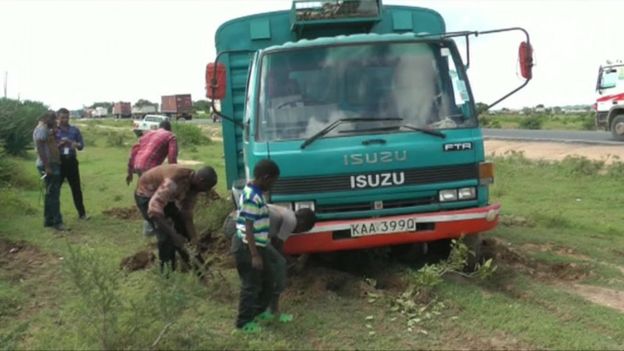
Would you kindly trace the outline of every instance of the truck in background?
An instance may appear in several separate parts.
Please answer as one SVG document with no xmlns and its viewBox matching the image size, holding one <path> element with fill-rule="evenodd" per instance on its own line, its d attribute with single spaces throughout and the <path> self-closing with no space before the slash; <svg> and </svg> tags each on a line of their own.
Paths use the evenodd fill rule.
<svg viewBox="0 0 624 351">
<path fill-rule="evenodd" d="M 599 67 L 598 76 L 596 87 L 597 97 L 593 107 L 596 112 L 595 119 L 597 128 L 612 132 L 613 138 L 619 141 L 624 141 L 624 63 L 621 59 L 614 62 L 608 60 L 606 64 Z"/>
<path fill-rule="evenodd" d="M 92 116 L 94 118 L 103 118 L 108 116 L 109 112 L 107 108 L 103 107 L 95 107 L 97 108 L 93 109 Z"/>
<path fill-rule="evenodd" d="M 129 102 L 115 102 L 113 106 L 113 111 L 112 113 L 117 119 L 122 118 L 130 118 L 132 115 L 131 103 Z"/>
<path fill-rule="evenodd" d="M 132 108 L 131 112 L 132 114 L 133 119 L 143 119 L 146 115 L 151 114 L 156 114 L 158 111 L 158 104 L 147 104 L 138 106 L 135 104 Z"/>
<path fill-rule="evenodd" d="M 469 38 L 498 32 L 517 31 L 526 39 L 519 46 L 520 71 L 524 81 L 516 88 L 488 106 L 493 106 L 524 87 L 532 77 L 532 51 L 527 31 L 519 27 L 487 31 L 446 32 L 444 18 L 435 11 L 419 7 L 382 5 L 381 0 L 346 0 L 308 1 L 294 0 L 290 10 L 256 14 L 231 20 L 221 25 L 215 35 L 217 57 L 206 68 L 207 98 L 221 100 L 221 110 L 215 110 L 222 118 L 227 185 L 232 188 L 234 201 L 252 175 L 255 164 L 262 159 L 272 159 L 280 166 L 281 175 L 268 196 L 268 202 L 294 209 L 313 208 L 320 222 L 309 232 L 291 236 L 284 245 L 285 253 L 296 254 L 370 248 L 432 242 L 448 247 L 451 239 L 461 237 L 478 256 L 480 245 L 479 234 L 496 227 L 500 206 L 489 202 L 489 186 L 494 180 L 494 165 L 485 159 L 483 138 L 467 73 L 468 62 L 464 64 L 454 38 L 462 38 L 469 59 Z"/>
<path fill-rule="evenodd" d="M 161 96 L 161 113 L 177 120 L 181 118 L 188 120 L 192 119 L 192 111 L 193 105 L 192 101 L 191 94 L 180 94 L 176 95 Z"/>
</svg>

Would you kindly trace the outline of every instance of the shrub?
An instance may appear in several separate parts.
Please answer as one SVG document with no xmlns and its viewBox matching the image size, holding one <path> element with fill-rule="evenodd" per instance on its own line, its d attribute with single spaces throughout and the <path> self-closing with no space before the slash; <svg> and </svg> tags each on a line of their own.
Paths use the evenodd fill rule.
<svg viewBox="0 0 624 351">
<path fill-rule="evenodd" d="M 594 116 L 590 114 L 586 114 L 588 115 L 581 116 L 581 128 L 584 130 L 595 130 L 596 128 L 596 124 Z"/>
<path fill-rule="evenodd" d="M 210 138 L 203 134 L 202 130 L 198 127 L 194 125 L 182 123 L 173 123 L 173 131 L 176 136 L 179 145 L 185 147 L 200 145 L 206 144 L 210 142 Z"/>
<path fill-rule="evenodd" d="M 605 162 L 603 161 L 591 160 L 587 158 L 579 156 L 566 156 L 558 165 L 567 173 L 573 175 L 594 175 L 598 174 L 600 170 L 604 167 Z"/>
<path fill-rule="evenodd" d="M 29 174 L 21 167 L 19 163 L 7 155 L 4 149 L 0 146 L 0 188 L 11 187 L 29 189 L 35 189 L 37 186 L 36 173 L 34 167 L 34 161 L 32 172 Z"/>
<path fill-rule="evenodd" d="M 4 146 L 5 151 L 12 155 L 24 155 L 28 147 L 32 145 L 32 133 L 40 116 L 47 111 L 47 107 L 43 104 L 39 102 L 29 101 L 21 101 L 4 98 L 0 100 L 0 141 Z"/>
<path fill-rule="evenodd" d="M 520 128 L 525 129 L 534 129 L 534 130 L 542 128 L 543 120 L 542 116 L 535 116 L 531 115 L 520 120 L 519 125 Z"/>
<path fill-rule="evenodd" d="M 107 146 L 112 147 L 122 147 L 126 146 L 126 142 L 125 141 L 130 138 L 129 134 L 124 132 L 111 130 L 108 130 L 106 134 L 106 142 Z"/>
</svg>

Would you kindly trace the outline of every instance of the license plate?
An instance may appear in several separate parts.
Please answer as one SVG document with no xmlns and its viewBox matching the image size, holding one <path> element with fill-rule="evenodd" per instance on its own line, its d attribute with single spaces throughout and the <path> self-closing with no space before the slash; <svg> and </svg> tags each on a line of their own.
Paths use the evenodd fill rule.
<svg viewBox="0 0 624 351">
<path fill-rule="evenodd" d="M 417 225 L 417 219 L 411 218 L 402 219 L 380 220 L 371 222 L 352 224 L 350 230 L 352 237 L 358 237 L 372 235 L 416 231 Z"/>
</svg>

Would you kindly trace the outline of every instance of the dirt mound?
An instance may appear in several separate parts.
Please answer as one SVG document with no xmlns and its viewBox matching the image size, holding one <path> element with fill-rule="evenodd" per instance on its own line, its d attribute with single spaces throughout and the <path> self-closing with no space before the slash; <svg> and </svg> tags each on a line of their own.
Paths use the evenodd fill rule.
<svg viewBox="0 0 624 351">
<path fill-rule="evenodd" d="M 537 279 L 551 281 L 554 279 L 564 281 L 578 281 L 586 278 L 592 274 L 587 265 L 574 263 L 550 263 L 539 261 L 529 257 L 521 251 L 514 248 L 511 244 L 502 242 L 501 240 L 493 238 L 488 238 L 483 241 L 483 254 L 485 258 L 492 258 L 497 264 L 509 267 L 516 271 L 529 275 Z"/>
<path fill-rule="evenodd" d="M 145 251 L 140 251 L 130 256 L 123 258 L 120 265 L 120 268 L 131 272 L 144 269 L 151 267 L 156 260 L 156 256 L 153 251 L 149 250 L 143 250 Z"/>
<path fill-rule="evenodd" d="M 126 208 L 111 208 L 103 211 L 102 213 L 107 216 L 123 220 L 138 220 L 143 218 L 139 211 L 136 207 L 128 207 Z"/>
<path fill-rule="evenodd" d="M 45 266 L 51 264 L 56 264 L 58 261 L 51 255 L 42 251 L 38 248 L 24 241 L 12 242 L 5 239 L 0 239 L 0 277 L 12 281 L 19 281 L 25 279 L 34 274 Z"/>
</svg>

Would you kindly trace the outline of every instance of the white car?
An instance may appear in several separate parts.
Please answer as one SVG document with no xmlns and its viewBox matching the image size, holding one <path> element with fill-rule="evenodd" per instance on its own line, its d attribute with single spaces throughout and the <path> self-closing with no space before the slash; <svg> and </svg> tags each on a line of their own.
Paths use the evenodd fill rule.
<svg viewBox="0 0 624 351">
<path fill-rule="evenodd" d="M 134 121 L 133 124 L 133 132 L 139 137 L 146 132 L 158 129 L 161 122 L 170 120 L 169 117 L 162 115 L 151 115 L 147 114 L 142 120 Z"/>
</svg>

